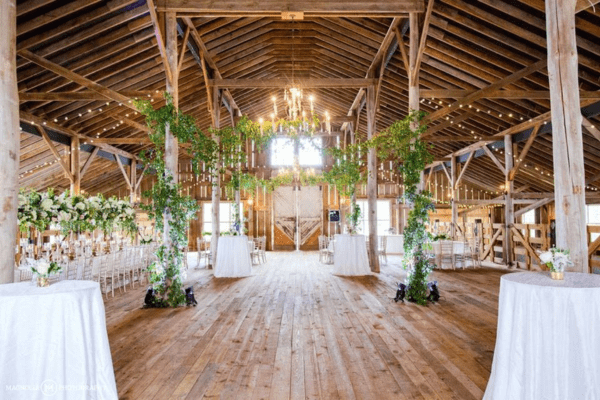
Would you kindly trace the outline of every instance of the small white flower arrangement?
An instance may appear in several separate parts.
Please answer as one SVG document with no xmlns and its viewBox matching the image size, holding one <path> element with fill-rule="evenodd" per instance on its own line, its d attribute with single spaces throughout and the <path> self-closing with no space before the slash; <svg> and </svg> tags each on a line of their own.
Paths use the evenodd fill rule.
<svg viewBox="0 0 600 400">
<path fill-rule="evenodd" d="M 546 264 L 550 271 L 558 273 L 564 272 L 566 267 L 569 267 L 573 265 L 573 263 L 570 258 L 570 251 L 567 249 L 551 248 L 549 251 L 541 252 L 539 256 L 541 261 Z"/>
<path fill-rule="evenodd" d="M 45 260 L 38 260 L 35 264 L 30 267 L 33 273 L 36 278 L 37 286 L 42 287 L 49 286 L 48 278 L 52 275 L 61 273 L 61 268 L 58 263 L 54 262 L 48 262 Z"/>
</svg>

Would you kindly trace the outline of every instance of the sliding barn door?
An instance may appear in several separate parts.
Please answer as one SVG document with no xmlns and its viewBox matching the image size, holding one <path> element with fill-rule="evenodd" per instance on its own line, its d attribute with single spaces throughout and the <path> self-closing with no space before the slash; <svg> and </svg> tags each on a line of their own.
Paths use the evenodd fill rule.
<svg viewBox="0 0 600 400">
<path fill-rule="evenodd" d="M 302 187 L 296 188 L 289 186 L 278 187 L 273 193 L 274 211 L 275 250 L 296 250 L 296 235 L 299 234 L 299 238 L 300 250 L 311 250 L 318 249 L 318 237 L 321 233 L 323 208 L 321 187 Z"/>
</svg>

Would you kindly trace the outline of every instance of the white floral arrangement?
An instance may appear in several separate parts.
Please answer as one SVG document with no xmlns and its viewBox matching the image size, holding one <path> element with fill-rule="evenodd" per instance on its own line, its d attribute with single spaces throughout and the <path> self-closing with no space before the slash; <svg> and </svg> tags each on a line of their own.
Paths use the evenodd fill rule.
<svg viewBox="0 0 600 400">
<path fill-rule="evenodd" d="M 48 262 L 45 260 L 38 260 L 34 265 L 30 267 L 32 272 L 39 277 L 47 278 L 51 275 L 58 274 L 61 272 L 61 267 L 55 262 Z"/>
<path fill-rule="evenodd" d="M 549 250 L 544 252 L 540 252 L 539 258 L 548 267 L 551 272 L 564 272 L 567 267 L 573 266 L 573 263 L 570 258 L 570 251 L 567 249 L 552 248 Z"/>
<path fill-rule="evenodd" d="M 102 229 L 106 234 L 119 228 L 132 234 L 138 230 L 135 221 L 135 208 L 127 201 L 114 198 L 104 199 L 101 195 L 88 197 L 82 195 L 70 196 L 68 191 L 56 196 L 50 188 L 47 192 L 20 192 L 19 197 L 19 203 L 18 218 L 19 228 L 24 232 L 28 231 L 31 226 L 42 232 L 54 223 L 59 225 L 64 234 L 71 232 L 81 232 L 92 231 L 98 228 Z"/>
</svg>

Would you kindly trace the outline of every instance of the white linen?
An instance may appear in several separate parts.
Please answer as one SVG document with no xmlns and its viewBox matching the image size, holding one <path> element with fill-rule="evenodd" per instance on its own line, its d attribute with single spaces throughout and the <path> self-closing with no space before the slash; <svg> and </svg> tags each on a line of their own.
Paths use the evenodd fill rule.
<svg viewBox="0 0 600 400">
<path fill-rule="evenodd" d="M 525 399 L 563 400 L 568 399 L 600 399 L 600 306 L 600 276 L 596 275 L 566 272 L 564 281 L 551 280 L 548 272 L 523 272 L 501 276 L 497 337 L 491 374 L 484 397 L 488 400 Z"/>
<path fill-rule="evenodd" d="M 243 277 L 250 276 L 252 272 L 252 263 L 248 243 L 248 237 L 244 235 L 242 236 L 226 236 L 220 237 L 218 241 L 216 265 L 214 269 L 214 277 Z"/>
<path fill-rule="evenodd" d="M 353 275 L 351 276 L 371 275 L 366 248 L 366 241 L 364 235 L 359 235 L 337 234 L 334 247 L 334 273 L 337 275 Z"/>
<path fill-rule="evenodd" d="M 403 241 L 404 243 L 404 237 L 401 233 L 400 235 L 387 235 L 386 252 L 388 254 L 404 254 Z"/>
<path fill-rule="evenodd" d="M 104 306 L 98 282 L 87 281 L 61 281 L 44 288 L 37 288 L 30 282 L 0 285 L 0 343 L 2 347 L 0 354 L 0 399 L 26 400 L 55 398 L 60 399 L 118 399 L 106 327 Z"/>
</svg>

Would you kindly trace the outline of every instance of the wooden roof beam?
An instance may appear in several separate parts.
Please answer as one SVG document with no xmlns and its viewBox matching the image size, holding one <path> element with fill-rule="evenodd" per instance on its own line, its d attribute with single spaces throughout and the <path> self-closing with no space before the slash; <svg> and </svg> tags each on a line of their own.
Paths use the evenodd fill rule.
<svg viewBox="0 0 600 400">
<path fill-rule="evenodd" d="M 484 97 L 490 99 L 550 99 L 550 91 L 544 91 L 512 90 L 499 90 L 489 93 Z M 463 98 L 477 92 L 473 91 L 458 89 L 435 89 L 431 90 L 421 89 L 420 91 L 422 98 Z M 600 91 L 580 91 L 580 98 L 585 99 L 591 99 L 600 100 Z"/>
<path fill-rule="evenodd" d="M 425 117 L 425 122 L 428 122 L 436 120 L 458 109 L 463 106 L 468 105 L 487 96 L 488 94 L 500 89 L 505 86 L 515 82 L 524 77 L 543 68 L 545 68 L 547 64 L 547 60 L 544 58 L 500 80 L 493 83 L 458 100 L 448 106 L 437 111 Z"/>
<path fill-rule="evenodd" d="M 173 75 L 168 63 L 165 42 L 158 18 L 153 0 L 147 0 L 147 4 L 153 25 L 158 46 L 161 58 L 163 62 L 164 67 L 167 80 L 172 86 L 173 80 Z"/>
<path fill-rule="evenodd" d="M 267 16 L 291 19 L 288 15 L 293 14 L 296 19 L 321 16 L 326 17 L 386 17 L 404 15 L 413 12 L 419 13 L 424 11 L 424 0 L 365 0 L 358 2 L 342 2 L 335 0 L 328 0 L 301 2 L 290 0 L 277 1 L 263 0 L 250 1 L 228 0 L 222 0 L 217 2 L 210 0 L 157 0 L 158 11 L 173 11 L 186 15 L 199 15 L 215 17 L 243 17 L 254 16 L 263 17 Z"/>
<path fill-rule="evenodd" d="M 69 70 L 42 57 L 36 55 L 28 50 L 23 50 L 18 52 L 18 55 L 31 61 L 55 73 L 73 81 L 106 97 L 107 99 L 116 101 L 136 111 L 138 110 L 134 107 L 129 98 L 115 91 L 105 87 L 91 80 Z"/>
<path fill-rule="evenodd" d="M 68 178 L 72 183 L 75 181 L 74 175 L 73 175 L 56 148 L 49 137 L 45 129 L 41 125 L 36 125 L 35 127 L 41 135 L 44 140 L 61 167 Z"/>
<path fill-rule="evenodd" d="M 74 92 L 19 92 L 19 98 L 20 102 L 33 101 L 63 101 L 67 102 L 78 101 L 106 101 L 107 97 L 95 91 L 89 90 Z M 156 91 L 119 91 L 118 93 L 123 96 L 130 98 L 138 98 L 142 99 L 151 98 L 162 98 L 163 96 L 162 92 L 157 93 Z"/>
<path fill-rule="evenodd" d="M 400 19 L 395 17 L 385 35 L 377 52 L 367 71 L 365 78 L 372 78 L 378 67 L 381 69 L 380 62 L 384 63 L 383 70 L 391 60 L 391 55 L 388 51 L 396 35 L 396 31 L 399 27 Z M 361 111 L 366 103 L 366 90 L 362 87 L 357 94 L 347 114 L 349 116 L 356 116 L 356 126 L 354 126 L 354 131 L 358 130 L 358 124 Z M 399 30 L 402 35 L 404 35 L 408 29 L 409 24 L 406 18 L 403 25 Z M 342 126 L 342 131 L 346 129 L 346 122 Z M 384 54 L 387 54 L 387 58 L 384 58 Z"/>
<path fill-rule="evenodd" d="M 578 0 L 576 4 L 576 11 L 574 12 L 578 13 L 587 9 L 595 6 L 596 4 L 600 3 L 600 0 Z"/>
<path fill-rule="evenodd" d="M 80 140 L 84 142 L 90 142 L 93 138 L 79 133 L 71 129 L 52 122 L 23 111 L 20 111 L 20 120 L 26 123 L 37 125 L 42 125 L 71 137 L 79 137 Z M 135 155 L 121 149 L 105 144 L 99 144 L 99 147 L 106 152 L 114 154 L 119 154 L 130 159 L 138 159 Z"/>
<path fill-rule="evenodd" d="M 203 72 L 207 89 L 209 85 L 208 78 L 218 79 L 222 79 L 222 76 L 215 62 L 209 52 L 197 29 L 189 17 L 184 17 L 183 20 L 190 29 L 190 33 L 194 43 L 197 47 L 197 51 L 192 45 L 192 41 L 188 41 L 188 45 L 197 62 L 203 70 Z M 229 90 L 225 88 L 222 99 L 231 114 L 234 115 L 236 110 L 241 113 L 240 109 L 233 98 Z M 211 70 L 214 76 L 209 76 L 208 72 L 204 63 L 206 63 Z M 182 26 L 178 27 L 182 30 Z M 211 97 L 209 92 L 208 97 Z"/>
<path fill-rule="evenodd" d="M 357 78 L 323 78 L 321 79 L 310 79 L 300 80 L 294 83 L 299 87 L 304 88 L 364 88 L 372 84 L 376 84 L 377 80 L 367 78 L 363 79 Z M 287 79 L 209 79 L 209 86 L 232 89 L 237 88 L 279 88 L 288 86 L 293 83 Z"/>
</svg>

